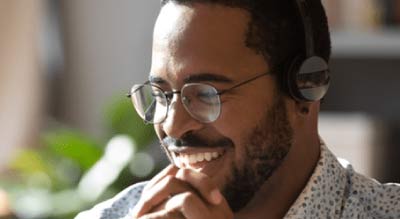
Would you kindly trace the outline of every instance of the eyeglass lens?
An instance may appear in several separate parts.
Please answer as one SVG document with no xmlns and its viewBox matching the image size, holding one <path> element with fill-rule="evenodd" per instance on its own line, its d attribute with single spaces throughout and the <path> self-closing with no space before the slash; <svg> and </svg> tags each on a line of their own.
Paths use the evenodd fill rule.
<svg viewBox="0 0 400 219">
<path fill-rule="evenodd" d="M 165 119 L 167 111 L 168 106 L 167 99 L 163 91 L 159 88 L 148 85 L 137 85 L 132 88 L 131 93 L 131 99 L 136 110 L 140 117 L 147 122 L 152 123 L 157 123 L 161 122 Z"/>
<path fill-rule="evenodd" d="M 195 119 L 201 122 L 207 123 L 215 121 L 219 116 L 221 109 L 220 99 L 217 90 L 212 86 L 206 84 L 195 83 L 191 84 L 186 84 L 181 91 L 181 100 L 183 105 L 189 114 Z M 164 121 L 168 113 L 169 102 L 164 91 L 157 87 L 149 84 L 145 84 L 143 85 L 137 85 L 132 88 L 131 93 L 131 98 L 136 110 L 141 118 L 150 123 L 160 123 Z"/>
</svg>

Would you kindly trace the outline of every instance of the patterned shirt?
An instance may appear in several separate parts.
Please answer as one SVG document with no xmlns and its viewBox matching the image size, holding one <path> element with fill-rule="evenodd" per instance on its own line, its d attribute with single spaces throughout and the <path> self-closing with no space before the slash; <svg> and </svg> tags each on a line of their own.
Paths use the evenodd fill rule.
<svg viewBox="0 0 400 219">
<path fill-rule="evenodd" d="M 351 219 L 355 218 L 370 219 L 400 219 L 400 185 L 391 183 L 387 184 L 381 184 L 373 179 L 366 177 L 355 172 L 350 164 L 346 161 L 342 159 L 337 159 L 324 144 L 322 144 L 320 158 L 311 177 L 302 192 L 284 217 L 286 219 L 314 219 L 318 218 L 337 219 Z M 90 210 L 79 214 L 75 219 L 132 219 L 132 209 L 138 201 L 145 183 L 145 182 L 134 185 L 126 189 L 113 198 L 96 206 Z"/>
</svg>

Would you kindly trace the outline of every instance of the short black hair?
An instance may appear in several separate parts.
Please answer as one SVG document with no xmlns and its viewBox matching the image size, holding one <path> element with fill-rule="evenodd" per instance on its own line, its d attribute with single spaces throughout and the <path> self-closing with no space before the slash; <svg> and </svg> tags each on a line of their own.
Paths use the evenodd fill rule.
<svg viewBox="0 0 400 219">
<path fill-rule="evenodd" d="M 287 66 L 296 56 L 301 55 L 305 56 L 305 36 L 303 24 L 295 0 L 161 0 L 162 6 L 170 2 L 181 4 L 203 3 L 210 4 L 216 4 L 229 7 L 243 9 L 247 11 L 251 18 L 248 27 L 246 42 L 245 42 L 248 47 L 263 55 L 273 72 L 281 72 L 286 70 Z M 331 44 L 327 16 L 320 0 L 307 0 L 308 10 L 310 14 L 312 21 L 315 54 L 323 58 L 327 62 L 329 62 L 331 51 Z"/>
</svg>

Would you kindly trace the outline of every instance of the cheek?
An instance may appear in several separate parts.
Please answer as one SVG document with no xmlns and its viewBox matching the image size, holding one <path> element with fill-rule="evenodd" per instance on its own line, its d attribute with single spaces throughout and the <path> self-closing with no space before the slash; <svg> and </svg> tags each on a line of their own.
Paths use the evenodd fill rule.
<svg viewBox="0 0 400 219">
<path fill-rule="evenodd" d="M 240 114 L 241 110 L 236 108 L 233 104 L 229 103 L 227 103 L 222 106 L 220 117 L 215 121 L 213 125 L 217 130 L 220 134 L 229 138 L 234 141 L 235 145 L 237 144 L 237 139 L 238 141 L 239 134 L 242 129 L 241 125 L 243 125 L 244 119 Z"/>
<path fill-rule="evenodd" d="M 246 146 L 246 141 L 251 131 L 257 124 L 254 118 L 252 118 L 248 115 L 253 115 L 255 114 L 245 107 L 241 106 L 230 106 L 228 103 L 225 108 L 223 106 L 220 118 L 215 122 L 214 126 L 220 134 L 232 140 L 235 146 L 232 152 L 234 155 L 234 159 L 233 157 L 235 163 L 240 162 L 241 157 L 243 157 L 244 150 L 245 144 Z"/>
<path fill-rule="evenodd" d="M 236 99 L 229 101 L 225 102 L 221 110 L 221 114 L 219 118 L 216 122 L 216 126 L 220 129 L 223 134 L 227 136 L 231 136 L 237 140 L 241 136 L 247 135 L 255 126 L 259 124 L 261 120 L 266 113 L 269 107 L 271 101 L 264 97 L 253 99 L 254 95 L 246 98 Z"/>
<path fill-rule="evenodd" d="M 219 132 L 233 141 L 235 145 L 234 155 L 235 153 L 235 163 L 239 164 L 244 157 L 245 149 L 248 144 L 249 136 L 251 136 L 256 126 L 260 125 L 261 120 L 264 118 L 269 108 L 271 108 L 273 104 L 273 92 L 268 92 L 272 95 L 268 95 L 264 93 L 250 93 L 246 95 L 246 98 L 231 99 L 230 101 L 226 101 L 222 108 L 221 114 L 215 125 Z"/>
</svg>

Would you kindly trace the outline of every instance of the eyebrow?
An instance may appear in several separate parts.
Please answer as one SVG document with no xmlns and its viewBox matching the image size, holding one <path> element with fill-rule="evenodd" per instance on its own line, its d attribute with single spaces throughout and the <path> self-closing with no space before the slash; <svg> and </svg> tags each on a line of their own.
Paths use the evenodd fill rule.
<svg viewBox="0 0 400 219">
<path fill-rule="evenodd" d="M 197 74 L 194 74 L 184 79 L 184 83 L 192 83 L 205 82 L 209 82 L 226 83 L 232 83 L 233 81 L 233 80 L 225 76 L 220 74 L 206 73 L 201 73 Z"/>
<path fill-rule="evenodd" d="M 161 84 L 165 84 L 166 82 L 166 80 L 165 80 L 161 77 L 154 76 L 150 75 L 148 81 L 151 83 Z"/>
<path fill-rule="evenodd" d="M 220 74 L 208 73 L 199 73 L 191 75 L 184 79 L 184 83 L 194 83 L 207 82 L 226 83 L 233 83 L 233 80 L 227 77 Z M 163 84 L 167 83 L 167 81 L 161 77 L 154 76 L 150 75 L 149 77 L 149 81 L 152 83 Z"/>
</svg>

